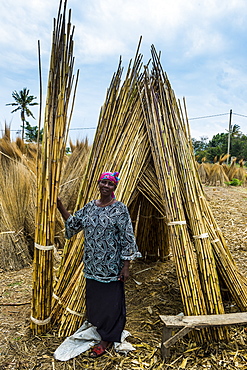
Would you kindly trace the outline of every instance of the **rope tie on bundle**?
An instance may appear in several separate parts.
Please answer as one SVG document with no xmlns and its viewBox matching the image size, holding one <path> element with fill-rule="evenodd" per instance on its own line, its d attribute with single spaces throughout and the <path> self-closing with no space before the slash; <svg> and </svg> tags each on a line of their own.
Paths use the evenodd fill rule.
<svg viewBox="0 0 247 370">
<path fill-rule="evenodd" d="M 54 249 L 54 245 L 47 246 L 43 246 L 39 244 L 35 243 L 34 244 L 35 248 L 36 248 L 43 251 L 47 251 L 52 250 Z"/>
<path fill-rule="evenodd" d="M 199 239 L 208 238 L 209 236 L 209 234 L 208 233 L 204 233 L 199 235 L 193 236 L 194 239 Z"/>
<path fill-rule="evenodd" d="M 61 302 L 60 296 L 59 298 L 53 291 L 52 297 L 57 300 L 60 305 L 62 304 L 62 300 Z"/>
<path fill-rule="evenodd" d="M 66 307 L 66 311 L 67 311 L 72 314 L 80 317 L 84 317 L 84 315 L 72 310 L 68 307 Z"/>
<path fill-rule="evenodd" d="M 48 324 L 51 320 L 51 319 L 50 315 L 47 319 L 43 320 L 40 320 L 36 319 L 32 316 L 30 316 L 31 321 L 35 323 L 37 325 L 44 325 Z"/>
<path fill-rule="evenodd" d="M 181 225 L 186 224 L 186 221 L 174 221 L 170 222 L 166 225 L 168 226 L 177 225 Z"/>
</svg>

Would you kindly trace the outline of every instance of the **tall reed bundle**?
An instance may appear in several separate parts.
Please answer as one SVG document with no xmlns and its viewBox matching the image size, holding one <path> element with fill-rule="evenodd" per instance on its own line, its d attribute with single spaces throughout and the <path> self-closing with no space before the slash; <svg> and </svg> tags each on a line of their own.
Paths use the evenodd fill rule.
<svg viewBox="0 0 247 370">
<path fill-rule="evenodd" d="M 167 88 L 169 81 L 165 79 L 155 53 L 154 55 L 154 66 L 153 79 L 146 73 L 145 80 L 144 91 L 142 92 L 143 108 L 146 114 L 146 125 L 149 135 L 149 141 L 151 145 L 155 168 L 157 178 L 160 192 L 160 200 L 166 212 L 166 220 L 168 228 L 168 236 L 172 251 L 176 264 L 177 273 L 184 309 L 187 315 L 206 314 L 208 304 L 203 295 L 203 288 L 198 271 L 194 247 L 191 240 L 186 222 L 187 218 L 184 211 L 176 165 L 175 150 L 176 146 L 172 137 L 169 137 L 169 131 L 171 122 L 169 118 L 174 116 L 174 95 L 168 96 L 171 94 L 171 90 Z"/>
<path fill-rule="evenodd" d="M 78 76 L 78 72 L 75 86 L 74 83 L 73 68 L 74 63 L 73 52 L 73 39 L 74 27 L 71 27 L 71 11 L 69 11 L 68 22 L 66 26 L 66 0 L 62 11 L 62 0 L 61 0 L 57 18 L 54 22 L 53 36 L 47 94 L 44 122 L 44 132 L 41 151 L 41 160 L 38 164 L 37 173 L 37 203 L 35 219 L 36 226 L 35 233 L 35 247 L 34 252 L 33 275 L 32 303 L 31 314 L 31 328 L 34 333 L 42 333 L 46 331 L 50 323 L 51 305 L 53 289 L 53 256 L 55 229 L 56 202 L 59 186 L 60 177 L 62 165 L 66 144 L 73 105 L 73 101 L 68 119 L 70 96 L 74 86 L 74 97 Z"/>
<path fill-rule="evenodd" d="M 241 310 L 246 311 L 247 295 L 247 281 L 245 277 L 239 273 L 238 269 L 235 264 L 229 250 L 226 245 L 225 241 L 221 232 L 213 216 L 212 212 L 206 199 L 203 193 L 202 188 L 200 182 L 195 181 L 193 188 L 197 189 L 198 199 L 200 200 L 199 204 L 201 209 L 200 211 L 203 217 L 203 219 L 207 228 L 208 237 L 209 237 L 212 244 L 212 248 L 216 263 L 218 273 L 220 274 L 225 284 L 229 290 L 238 306 Z M 189 127 L 187 123 L 187 132 L 189 132 Z M 191 152 L 193 150 L 191 144 Z M 192 163 L 194 162 L 192 157 Z M 197 180 L 196 176 L 194 180 Z M 191 217 L 188 219 L 191 220 Z"/>
<path fill-rule="evenodd" d="M 150 134 L 162 132 L 159 145 L 158 136 L 151 141 L 157 144 L 157 153 L 162 153 L 164 160 L 168 167 L 169 171 L 162 169 L 163 175 L 160 187 L 164 184 L 168 194 L 164 194 L 164 198 L 169 205 L 170 215 L 167 213 L 172 221 L 179 220 L 178 225 L 184 231 L 185 235 L 190 231 L 194 240 L 193 245 L 188 241 L 186 245 L 191 259 L 185 259 L 181 261 L 181 256 L 186 257 L 186 253 L 182 252 L 183 248 L 179 244 L 184 238 L 181 233 L 177 236 L 176 245 L 172 240 L 174 237 L 174 232 L 170 235 L 172 246 L 172 250 L 175 258 L 181 289 L 181 293 L 185 308 L 186 314 L 191 314 L 192 310 L 196 308 L 201 314 L 206 311 L 208 313 L 224 313 L 223 305 L 213 252 L 211 242 L 208 237 L 207 226 L 203 217 L 201 206 L 201 198 L 203 194 L 193 158 L 192 148 L 189 144 L 190 135 L 188 129 L 183 128 L 183 119 L 181 116 L 181 110 L 177 107 L 174 94 L 166 77 L 161 68 L 157 55 L 153 49 L 153 55 L 155 67 L 154 76 L 159 78 L 159 83 L 153 84 L 147 79 L 145 102 L 148 101 L 150 105 L 145 111 L 154 112 L 157 117 L 153 122 L 157 125 L 157 129 L 151 131 Z M 180 271 L 183 261 L 184 263 L 183 269 L 186 271 L 189 265 L 194 275 L 193 280 L 197 277 L 198 286 L 203 292 L 203 298 L 201 301 L 206 304 L 199 306 L 196 299 L 194 303 L 191 299 L 193 293 L 189 291 L 191 284 L 189 274 L 180 277 Z M 214 337 L 222 339 L 227 337 L 227 333 L 222 330 L 210 333 Z M 158 162 L 159 159 L 157 155 L 157 161 L 155 157 L 156 173 L 162 168 L 162 162 Z M 148 127 L 152 127 L 150 121 L 155 118 L 149 116 Z M 149 86 L 153 86 L 154 91 L 149 91 Z M 196 258 L 196 263 L 193 263 L 193 257 Z M 188 235 L 186 239 L 191 239 Z M 172 224 L 171 220 L 168 224 Z"/>
</svg>

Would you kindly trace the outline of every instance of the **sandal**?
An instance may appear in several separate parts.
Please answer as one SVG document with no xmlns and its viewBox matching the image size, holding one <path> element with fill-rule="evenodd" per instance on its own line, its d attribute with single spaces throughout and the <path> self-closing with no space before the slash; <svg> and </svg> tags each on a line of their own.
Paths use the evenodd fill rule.
<svg viewBox="0 0 247 370">
<path fill-rule="evenodd" d="M 106 348 L 102 346 L 102 344 L 97 345 L 93 347 L 89 354 L 89 357 L 92 358 L 96 358 L 100 356 L 101 356 L 106 353 L 106 350 L 110 348 L 112 345 L 112 343 L 109 343 Z"/>
</svg>

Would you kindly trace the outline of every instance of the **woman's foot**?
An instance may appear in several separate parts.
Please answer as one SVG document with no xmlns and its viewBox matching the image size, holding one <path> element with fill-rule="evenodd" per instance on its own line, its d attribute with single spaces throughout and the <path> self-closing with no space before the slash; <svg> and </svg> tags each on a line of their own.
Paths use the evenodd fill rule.
<svg viewBox="0 0 247 370">
<path fill-rule="evenodd" d="M 98 345 L 94 346 L 90 352 L 89 355 L 90 358 L 95 358 L 101 356 L 106 353 L 106 350 L 110 348 L 113 342 L 101 341 Z"/>
</svg>

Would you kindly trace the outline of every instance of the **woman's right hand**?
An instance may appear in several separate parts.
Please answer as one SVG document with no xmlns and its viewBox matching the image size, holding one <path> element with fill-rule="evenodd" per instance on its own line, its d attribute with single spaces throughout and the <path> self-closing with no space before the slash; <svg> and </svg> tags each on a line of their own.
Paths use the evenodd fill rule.
<svg viewBox="0 0 247 370">
<path fill-rule="evenodd" d="M 69 218 L 70 214 L 64 206 L 60 198 L 58 196 L 57 199 L 57 207 L 59 211 L 64 219 L 65 220 L 67 220 Z"/>
</svg>

